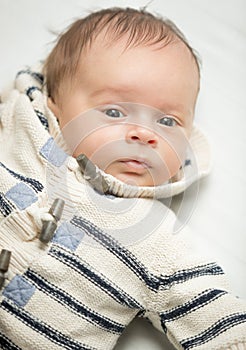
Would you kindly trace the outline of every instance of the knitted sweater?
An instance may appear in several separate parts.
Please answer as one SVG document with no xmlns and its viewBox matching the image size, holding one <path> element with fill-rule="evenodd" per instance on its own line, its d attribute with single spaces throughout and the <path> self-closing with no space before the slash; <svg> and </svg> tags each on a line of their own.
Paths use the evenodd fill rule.
<svg viewBox="0 0 246 350">
<path fill-rule="evenodd" d="M 106 174 L 102 173 L 109 186 L 109 194 L 99 194 L 83 176 L 75 159 L 68 155 L 55 117 L 47 107 L 42 74 L 27 69 L 18 73 L 14 86 L 2 95 L 1 117 L 0 210 L 0 247 L 12 251 L 9 269 L 0 297 L 0 349 L 46 350 L 67 349 L 109 350 L 113 348 L 126 326 L 137 316 L 147 317 L 160 331 L 165 332 L 176 349 L 232 349 L 246 349 L 246 304 L 232 295 L 228 289 L 223 270 L 215 262 L 196 254 L 192 246 L 192 236 L 186 227 L 180 225 L 177 233 L 177 218 L 171 210 L 157 199 L 171 196 L 182 191 L 196 179 L 206 174 L 209 163 L 206 153 L 207 147 L 200 133 L 195 128 L 191 139 L 192 149 L 181 178 L 175 182 L 162 185 L 155 188 L 129 186 Z M 46 245 L 38 239 L 44 220 L 50 220 L 49 207 L 56 197 L 66 200 L 62 217 L 51 241 Z"/>
</svg>

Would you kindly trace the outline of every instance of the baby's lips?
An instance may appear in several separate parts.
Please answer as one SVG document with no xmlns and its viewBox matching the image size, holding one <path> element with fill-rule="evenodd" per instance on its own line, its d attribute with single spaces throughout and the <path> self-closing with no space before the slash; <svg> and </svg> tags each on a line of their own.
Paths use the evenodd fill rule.
<svg viewBox="0 0 246 350">
<path fill-rule="evenodd" d="M 147 169 L 152 168 L 152 166 L 149 162 L 144 159 L 136 158 L 126 158 L 128 159 L 119 160 L 123 163 L 125 163 L 137 168 L 142 168 Z"/>
<path fill-rule="evenodd" d="M 127 156 L 119 160 L 124 161 L 134 161 L 142 164 L 148 168 L 152 168 L 154 166 L 153 162 L 149 160 L 150 159 L 144 156 L 135 155 L 131 156 L 132 155 L 128 156 Z"/>
<path fill-rule="evenodd" d="M 144 159 L 137 158 L 139 159 L 133 158 L 126 158 L 124 159 L 120 159 L 119 162 L 123 165 L 124 171 L 137 174 L 142 175 L 152 167 L 149 162 L 148 162 Z"/>
</svg>

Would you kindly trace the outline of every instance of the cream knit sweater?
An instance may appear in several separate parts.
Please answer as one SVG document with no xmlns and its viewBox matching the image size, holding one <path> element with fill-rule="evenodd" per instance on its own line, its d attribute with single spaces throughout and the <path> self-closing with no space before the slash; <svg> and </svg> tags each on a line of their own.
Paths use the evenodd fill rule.
<svg viewBox="0 0 246 350">
<path fill-rule="evenodd" d="M 108 350 L 113 348 L 122 332 L 135 316 L 147 317 L 160 331 L 165 332 L 176 349 L 232 349 L 246 349 L 246 304 L 231 294 L 227 287 L 223 271 L 216 263 L 196 254 L 191 245 L 192 240 L 187 228 L 179 225 L 179 232 L 174 232 L 178 220 L 171 210 L 155 198 L 169 197 L 182 191 L 195 180 L 207 173 L 209 164 L 206 144 L 200 132 L 195 129 L 191 139 L 192 148 L 180 181 L 152 188 L 139 188 L 126 185 L 109 175 L 103 174 L 110 188 L 110 193 L 106 195 L 99 194 L 83 177 L 76 161 L 66 153 L 56 119 L 46 106 L 46 97 L 43 91 L 43 77 L 39 72 L 26 69 L 18 73 L 14 86 L 2 95 L 0 130 L 1 153 L 0 173 L 1 179 L 0 192 L 0 249 L 12 250 L 12 254 L 8 274 L 0 294 L 0 348 L 11 350 L 101 349 Z M 49 207 L 56 197 L 66 200 L 63 215 L 53 238 L 48 244 L 41 243 L 38 236 L 42 226 L 42 220 L 50 220 Z"/>
</svg>

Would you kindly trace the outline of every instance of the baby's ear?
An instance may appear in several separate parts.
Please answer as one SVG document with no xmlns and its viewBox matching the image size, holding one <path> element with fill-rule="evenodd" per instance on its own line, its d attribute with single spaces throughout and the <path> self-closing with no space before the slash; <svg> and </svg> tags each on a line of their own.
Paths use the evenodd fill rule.
<svg viewBox="0 0 246 350">
<path fill-rule="evenodd" d="M 48 97 L 47 101 L 47 105 L 49 109 L 50 109 L 57 118 L 59 121 L 60 113 L 60 109 L 54 100 L 50 97 Z"/>
</svg>

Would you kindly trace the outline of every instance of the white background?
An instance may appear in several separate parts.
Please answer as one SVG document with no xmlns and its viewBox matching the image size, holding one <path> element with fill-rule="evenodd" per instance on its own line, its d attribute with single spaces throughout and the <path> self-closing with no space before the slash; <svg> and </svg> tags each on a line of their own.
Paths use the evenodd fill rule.
<svg viewBox="0 0 246 350">
<path fill-rule="evenodd" d="M 210 142 L 213 155 L 213 169 L 209 178 L 201 182 L 198 200 L 189 223 L 204 251 L 215 255 L 228 274 L 232 289 L 236 295 L 246 298 L 246 227 L 245 223 L 246 209 L 245 203 L 246 145 L 246 8 L 246 0 L 153 0 L 147 8 L 153 12 L 157 12 L 173 20 L 186 35 L 193 47 L 199 52 L 203 62 L 201 90 L 197 106 L 196 121 L 206 134 Z M 112 6 L 123 6 L 142 7 L 148 4 L 147 0 L 132 1 L 106 0 L 102 1 L 84 0 L 0 0 L 0 91 L 15 75 L 17 70 L 26 65 L 30 65 L 45 57 L 52 47 L 52 41 L 56 38 L 51 32 L 62 30 L 75 19 L 85 15 L 90 11 Z M 145 321 L 138 320 L 133 322 L 122 337 L 116 350 L 145 350 L 173 349 L 166 342 L 163 336 Z"/>
</svg>

